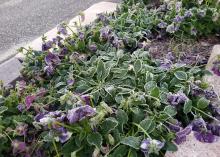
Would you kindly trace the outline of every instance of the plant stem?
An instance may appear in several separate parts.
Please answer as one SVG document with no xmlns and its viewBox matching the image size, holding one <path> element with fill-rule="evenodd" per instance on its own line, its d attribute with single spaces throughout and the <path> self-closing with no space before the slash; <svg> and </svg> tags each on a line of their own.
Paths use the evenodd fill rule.
<svg viewBox="0 0 220 157">
<path fill-rule="evenodd" d="M 195 110 L 201 113 L 214 120 L 218 122 L 220 122 L 219 120 L 212 116 L 199 109 L 195 107 L 193 107 Z"/>
<path fill-rule="evenodd" d="M 56 144 L 54 139 L 53 141 L 53 145 L 57 155 L 56 156 L 56 157 L 60 157 Z"/>
</svg>

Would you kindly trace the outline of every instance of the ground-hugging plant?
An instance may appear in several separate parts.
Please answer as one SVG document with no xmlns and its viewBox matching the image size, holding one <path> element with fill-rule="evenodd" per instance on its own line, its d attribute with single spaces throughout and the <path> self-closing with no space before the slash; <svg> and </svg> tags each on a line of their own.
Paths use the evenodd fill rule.
<svg viewBox="0 0 220 157">
<path fill-rule="evenodd" d="M 67 25 L 63 24 L 58 27 L 58 36 L 51 40 L 43 38 L 42 51 L 21 48 L 26 52 L 26 57 L 23 63 L 24 67 L 22 71 L 23 81 L 18 81 L 14 89 L 0 85 L 0 135 L 1 141 L 0 156 L 34 156 L 38 157 L 43 156 L 87 157 L 91 156 L 96 157 L 100 156 L 109 157 L 127 157 L 144 156 L 161 157 L 165 155 L 166 151 L 177 151 L 176 145 L 184 142 L 187 136 L 192 132 L 197 140 L 210 143 L 215 142 L 220 134 L 220 115 L 217 95 L 207 83 L 202 81 L 202 77 L 208 72 L 196 64 L 188 65 L 178 61 L 172 53 L 168 53 L 165 58 L 154 59 L 144 46 L 138 43 L 148 39 L 147 33 L 157 28 L 157 19 L 161 12 L 150 11 L 141 5 L 137 10 L 138 5 L 130 6 L 124 4 L 118 12 L 108 16 L 102 14 L 98 16 L 97 22 L 85 27 L 77 26 L 77 32 L 69 34 L 66 29 L 70 29 Z M 152 16 L 143 23 L 145 12 Z M 135 21 L 135 25 L 131 25 L 130 19 Z"/>
</svg>

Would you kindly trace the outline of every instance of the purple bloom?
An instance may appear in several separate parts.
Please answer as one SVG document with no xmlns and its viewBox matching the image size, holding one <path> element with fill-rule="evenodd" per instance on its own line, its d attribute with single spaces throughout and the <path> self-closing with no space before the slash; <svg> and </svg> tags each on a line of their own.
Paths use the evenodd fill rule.
<svg viewBox="0 0 220 157">
<path fill-rule="evenodd" d="M 204 90 L 197 86 L 198 85 L 192 84 L 191 85 L 191 92 L 193 96 L 199 96 L 204 94 Z"/>
<path fill-rule="evenodd" d="M 60 52 L 59 55 L 60 56 L 66 56 L 64 55 L 68 54 L 68 49 L 65 47 L 63 47 Z"/>
<path fill-rule="evenodd" d="M 175 123 L 177 124 L 169 123 L 168 127 L 171 131 L 175 132 L 179 132 L 181 129 L 180 123 L 179 122 Z"/>
<path fill-rule="evenodd" d="M 95 44 L 91 44 L 90 46 L 89 44 L 89 50 L 93 52 L 96 52 L 97 50 L 97 46 Z"/>
<path fill-rule="evenodd" d="M 36 93 L 36 96 L 39 97 L 43 97 L 47 92 L 48 91 L 44 88 L 40 88 Z"/>
<path fill-rule="evenodd" d="M 179 15 L 175 15 L 177 16 L 173 19 L 173 22 L 177 23 L 181 23 L 184 19 L 184 17 Z"/>
<path fill-rule="evenodd" d="M 214 62 L 213 61 L 213 66 L 211 70 L 212 70 L 212 72 L 218 76 L 220 76 L 220 61 L 218 60 Z"/>
<path fill-rule="evenodd" d="M 48 113 L 38 113 L 34 118 L 35 121 L 37 122 L 41 121 L 39 120 L 41 119 Z"/>
<path fill-rule="evenodd" d="M 193 16 L 193 15 L 192 11 L 188 10 L 187 10 L 184 15 L 184 17 L 188 18 Z"/>
<path fill-rule="evenodd" d="M 58 34 L 67 35 L 68 32 L 67 31 L 65 24 L 61 24 L 57 27 L 58 33 Z"/>
<path fill-rule="evenodd" d="M 201 17 L 205 17 L 206 15 L 206 10 L 200 10 L 198 13 L 199 16 Z"/>
<path fill-rule="evenodd" d="M 205 97 L 208 99 L 214 99 L 218 98 L 218 96 L 216 92 L 212 89 L 210 90 L 204 90 Z"/>
<path fill-rule="evenodd" d="M 192 126 L 190 125 L 185 128 L 176 133 L 176 138 L 174 139 L 175 143 L 179 145 L 180 144 L 186 141 L 186 136 L 190 134 L 192 130 Z"/>
<path fill-rule="evenodd" d="M 166 55 L 166 59 L 171 60 L 169 61 L 174 61 L 175 59 L 175 57 L 174 57 L 172 52 L 168 52 Z"/>
<path fill-rule="evenodd" d="M 86 106 L 77 107 L 68 111 L 67 115 L 67 119 L 68 119 L 70 124 L 75 123 L 84 119 L 88 117 L 91 117 L 95 115 L 96 113 L 94 109 L 88 105 L 84 105 Z"/>
<path fill-rule="evenodd" d="M 192 130 L 195 131 L 199 132 L 207 130 L 206 127 L 206 122 L 202 119 L 204 118 L 197 118 L 199 119 L 195 119 L 192 123 Z"/>
<path fill-rule="evenodd" d="M 170 33 L 174 33 L 175 31 L 175 25 L 173 24 L 171 24 L 167 26 L 166 31 L 166 32 Z"/>
<path fill-rule="evenodd" d="M 36 97 L 35 95 L 29 95 L 25 97 L 25 101 L 26 109 L 28 110 L 31 106 L 34 101 L 35 101 Z"/>
<path fill-rule="evenodd" d="M 21 136 L 25 136 L 27 133 L 28 125 L 24 123 L 19 124 L 17 125 L 15 130 L 17 134 L 17 135 Z"/>
<path fill-rule="evenodd" d="M 167 27 L 167 23 L 163 21 L 161 21 L 158 25 L 158 27 L 162 29 Z"/>
<path fill-rule="evenodd" d="M 197 31 L 193 26 L 191 29 L 191 35 L 196 36 L 197 35 Z"/>
<path fill-rule="evenodd" d="M 26 146 L 25 142 L 17 141 L 19 140 L 16 140 L 12 141 L 13 154 L 17 154 L 24 153 L 26 150 Z"/>
<path fill-rule="evenodd" d="M 103 27 L 102 29 L 101 27 L 100 34 L 101 39 L 106 40 L 108 40 L 110 32 L 110 29 L 107 27 Z"/>
<path fill-rule="evenodd" d="M 81 98 L 85 103 L 86 105 L 90 105 L 91 103 L 90 96 L 88 95 L 82 95 Z"/>
<path fill-rule="evenodd" d="M 53 53 L 49 52 L 47 55 L 46 57 L 45 55 L 45 59 L 44 59 L 46 64 L 49 66 L 56 65 L 60 63 L 60 59 L 59 59 L 58 55 L 57 55 Z"/>
<path fill-rule="evenodd" d="M 68 81 L 67 79 L 67 84 L 68 86 L 72 86 L 74 84 L 75 80 L 73 79 L 69 79 Z"/>
<path fill-rule="evenodd" d="M 165 143 L 158 140 L 148 138 L 142 141 L 140 147 L 142 152 L 147 156 L 152 153 L 154 153 L 158 154 L 158 153 L 160 150 L 161 149 L 164 147 Z"/>
<path fill-rule="evenodd" d="M 17 87 L 19 94 L 22 94 L 24 91 L 26 87 L 26 83 L 23 79 L 21 82 L 20 80 L 17 84 Z"/>
<path fill-rule="evenodd" d="M 26 107 L 22 104 L 18 104 L 17 108 L 20 112 L 24 112 L 23 111 L 25 108 Z"/>
<path fill-rule="evenodd" d="M 53 41 L 46 41 L 48 42 L 44 42 L 42 45 L 42 51 L 46 51 L 50 49 L 50 47 L 51 49 L 53 45 Z"/>
<path fill-rule="evenodd" d="M 182 7 L 182 2 L 176 2 L 176 4 L 175 8 L 177 12 L 181 12 L 180 11 Z"/>
<path fill-rule="evenodd" d="M 217 124 L 213 123 L 212 124 L 208 124 L 207 127 L 208 131 L 209 129 L 213 135 L 220 136 L 220 125 L 218 122 Z"/>
<path fill-rule="evenodd" d="M 172 61 L 171 61 L 167 59 L 163 60 L 161 60 L 160 63 L 160 68 L 164 70 L 169 70 L 172 66 Z"/>
<path fill-rule="evenodd" d="M 194 135 L 197 140 L 201 142 L 210 143 L 216 142 L 217 141 L 217 137 L 211 133 L 209 132 L 194 132 Z"/>
<path fill-rule="evenodd" d="M 176 106 L 180 104 L 184 104 L 188 99 L 188 97 L 181 91 L 179 91 L 175 94 L 169 93 L 167 98 L 169 103 L 174 106 Z"/>
<path fill-rule="evenodd" d="M 44 68 L 44 72 L 46 72 L 47 76 L 49 76 L 53 75 L 54 71 L 55 70 L 53 66 L 45 66 Z"/>
<path fill-rule="evenodd" d="M 59 137 L 59 141 L 62 143 L 64 143 L 69 140 L 72 134 L 73 133 L 68 132 L 64 127 L 60 127 L 55 129 L 58 131 Z"/>
<path fill-rule="evenodd" d="M 82 32 L 80 32 L 79 31 L 78 36 L 80 40 L 84 40 L 85 36 L 86 35 Z"/>
</svg>

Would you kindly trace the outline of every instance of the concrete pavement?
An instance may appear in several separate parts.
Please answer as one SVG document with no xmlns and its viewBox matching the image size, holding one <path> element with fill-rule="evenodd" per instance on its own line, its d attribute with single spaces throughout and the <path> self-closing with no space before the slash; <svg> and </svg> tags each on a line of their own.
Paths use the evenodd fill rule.
<svg viewBox="0 0 220 157">
<path fill-rule="evenodd" d="M 63 21 L 67 21 L 76 16 L 79 12 L 84 10 L 93 4 L 104 0 L 0 0 L 0 63 L 15 55 L 16 51 L 15 50 L 21 46 L 25 45 L 36 38 L 55 27 L 55 26 Z M 108 1 L 114 2 L 118 2 L 121 0 L 105 0 Z"/>
</svg>

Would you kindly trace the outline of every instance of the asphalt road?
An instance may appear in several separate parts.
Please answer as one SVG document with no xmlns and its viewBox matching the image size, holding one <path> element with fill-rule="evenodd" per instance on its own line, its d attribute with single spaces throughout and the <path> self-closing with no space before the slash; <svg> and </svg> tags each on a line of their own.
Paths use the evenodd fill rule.
<svg viewBox="0 0 220 157">
<path fill-rule="evenodd" d="M 0 0 L 0 62 L 11 56 L 15 53 L 15 49 L 30 41 L 31 41 L 45 33 L 63 21 L 67 21 L 76 16 L 79 12 L 84 10 L 93 4 L 104 0 L 101 0 Z M 106 1 L 118 2 L 121 0 L 105 0 Z"/>
</svg>

